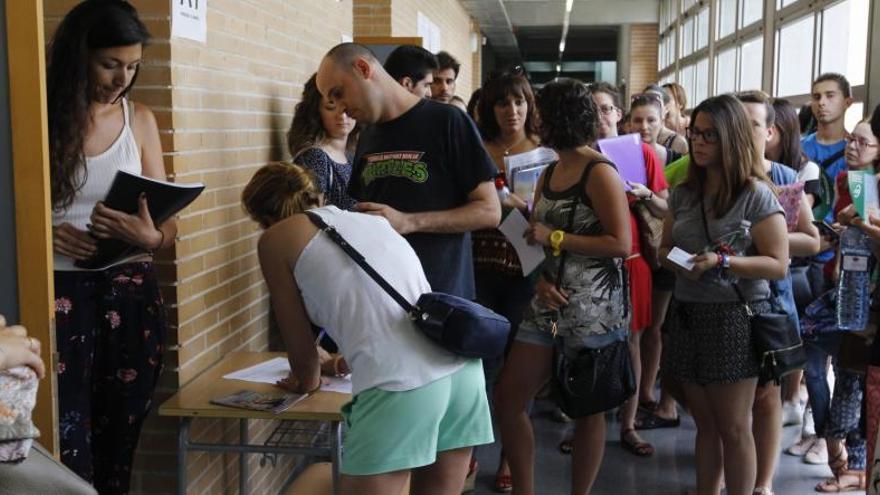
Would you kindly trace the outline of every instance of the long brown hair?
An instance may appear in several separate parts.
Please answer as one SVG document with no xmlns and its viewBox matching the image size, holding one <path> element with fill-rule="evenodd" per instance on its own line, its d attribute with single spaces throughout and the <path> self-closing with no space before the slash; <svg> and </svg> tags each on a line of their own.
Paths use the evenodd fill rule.
<svg viewBox="0 0 880 495">
<path fill-rule="evenodd" d="M 242 192 L 241 199 L 244 208 L 248 215 L 264 229 L 268 228 L 275 223 L 293 215 L 319 205 L 321 193 L 314 174 L 306 168 L 281 162 L 274 162 L 260 168 L 251 179 Z"/>
<path fill-rule="evenodd" d="M 747 188 L 753 187 L 754 179 L 770 183 L 765 171 L 763 159 L 754 143 L 753 130 L 744 107 L 735 97 L 726 94 L 706 99 L 700 103 L 692 113 L 691 127 L 699 114 L 704 113 L 711 118 L 719 137 L 718 145 L 720 149 L 720 163 L 709 166 L 721 166 L 720 185 L 711 205 L 715 218 L 722 217 L 728 212 L 742 192 Z M 682 184 L 701 195 L 706 178 L 706 168 L 695 165 L 691 150 L 691 165 L 688 170 L 687 180 Z M 688 139 L 689 149 L 693 150 L 691 139 Z"/>
<path fill-rule="evenodd" d="M 800 124 L 797 112 L 793 105 L 786 99 L 775 98 L 772 102 L 776 117 L 775 122 L 775 127 L 779 136 L 779 141 L 780 151 L 779 162 L 790 167 L 798 172 L 808 160 L 803 152 L 800 140 Z"/>
<path fill-rule="evenodd" d="M 300 101 L 296 104 L 292 121 L 287 136 L 288 146 L 293 162 L 305 150 L 320 146 L 327 135 L 321 117 L 322 96 L 318 90 L 316 83 L 316 72 L 308 80 L 304 86 Z M 358 135 L 360 126 L 356 123 L 348 137 L 347 150 L 352 153 Z"/>
<path fill-rule="evenodd" d="M 49 136 L 51 198 L 53 210 L 60 211 L 69 207 L 87 179 L 86 161 L 83 150 L 84 141 L 90 125 L 89 107 L 92 101 L 89 71 L 89 60 L 93 51 L 101 49 L 139 44 L 145 46 L 150 35 L 134 7 L 125 1 L 97 0 L 87 0 L 75 6 L 64 18 L 57 28 L 47 51 L 47 101 Z M 137 79 L 137 70 L 128 87 L 124 89 L 120 97 L 127 95 Z"/>
</svg>

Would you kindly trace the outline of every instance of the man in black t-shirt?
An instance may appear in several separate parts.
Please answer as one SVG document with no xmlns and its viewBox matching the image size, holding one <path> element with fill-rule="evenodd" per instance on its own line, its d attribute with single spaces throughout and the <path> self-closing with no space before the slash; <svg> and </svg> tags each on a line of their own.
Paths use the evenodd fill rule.
<svg viewBox="0 0 880 495">
<path fill-rule="evenodd" d="M 356 210 L 385 217 L 397 231 L 406 237 L 418 255 L 433 290 L 474 299 L 474 287 L 470 231 L 498 227 L 501 210 L 493 182 L 497 169 L 485 150 L 477 130 L 466 114 L 451 106 L 420 98 L 408 92 L 390 76 L 367 48 L 354 43 L 344 43 L 332 49 L 322 60 L 317 76 L 317 85 L 320 92 L 337 105 L 342 105 L 349 116 L 369 126 L 361 133 L 354 159 L 350 193 L 358 202 Z"/>
</svg>

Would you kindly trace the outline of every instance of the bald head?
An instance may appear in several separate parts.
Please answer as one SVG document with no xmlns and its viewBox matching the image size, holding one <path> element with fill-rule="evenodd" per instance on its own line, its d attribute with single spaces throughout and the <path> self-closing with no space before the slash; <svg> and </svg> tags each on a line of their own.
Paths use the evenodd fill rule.
<svg viewBox="0 0 880 495">
<path fill-rule="evenodd" d="M 357 43 L 349 42 L 336 45 L 324 57 L 335 64 L 339 66 L 345 67 L 349 66 L 359 59 L 365 59 L 372 64 L 379 62 L 372 51 L 365 46 Z"/>
</svg>

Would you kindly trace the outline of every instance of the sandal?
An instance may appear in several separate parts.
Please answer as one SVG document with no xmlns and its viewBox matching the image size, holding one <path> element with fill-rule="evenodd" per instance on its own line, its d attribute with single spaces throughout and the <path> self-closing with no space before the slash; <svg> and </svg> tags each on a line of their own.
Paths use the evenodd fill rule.
<svg viewBox="0 0 880 495">
<path fill-rule="evenodd" d="M 635 429 L 626 429 L 621 432 L 620 439 L 622 446 L 628 451 L 637 456 L 642 457 L 651 456 L 654 452 L 654 448 L 650 443 L 642 441 L 642 442 L 628 440 L 629 435 L 636 433 Z"/>
<path fill-rule="evenodd" d="M 572 453 L 573 447 L 573 442 L 570 438 L 565 440 L 561 441 L 558 447 L 561 453 L 568 455 Z"/>
<path fill-rule="evenodd" d="M 834 477 L 827 479 L 815 486 L 815 491 L 823 493 L 835 493 L 864 490 L 866 489 L 866 475 L 865 471 L 857 470 L 844 470 Z M 840 482 L 842 477 L 847 477 L 854 478 L 854 481 L 846 484 Z"/>
<path fill-rule="evenodd" d="M 653 412 L 650 412 L 643 416 L 636 419 L 635 430 L 644 430 L 664 428 L 672 428 L 680 426 L 681 419 L 678 417 L 671 419 L 664 418 L 659 416 Z"/>
<path fill-rule="evenodd" d="M 638 405 L 638 409 L 647 413 L 652 413 L 656 408 L 659 402 L 655 401 L 650 401 L 642 402 L 640 401 Z"/>
<path fill-rule="evenodd" d="M 512 482 L 512 478 L 510 474 L 505 475 L 501 474 L 496 474 L 493 485 L 493 491 L 500 493 L 508 493 L 512 491 L 513 486 Z"/>
<path fill-rule="evenodd" d="M 832 473 L 836 478 L 847 472 L 848 462 L 848 458 L 846 450 L 842 445 L 841 450 L 833 459 L 828 460 L 828 465 Z"/>
<path fill-rule="evenodd" d="M 752 495 L 774 495 L 774 493 L 770 488 L 764 487 L 756 487 L 753 491 Z"/>
</svg>

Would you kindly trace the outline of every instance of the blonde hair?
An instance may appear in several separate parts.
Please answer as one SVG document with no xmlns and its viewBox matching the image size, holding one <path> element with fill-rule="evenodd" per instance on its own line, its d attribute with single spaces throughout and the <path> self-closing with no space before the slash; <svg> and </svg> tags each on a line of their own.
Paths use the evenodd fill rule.
<svg viewBox="0 0 880 495">
<path fill-rule="evenodd" d="M 241 199 L 244 208 L 248 215 L 264 229 L 283 219 L 320 205 L 321 192 L 315 177 L 311 171 L 299 165 L 280 162 L 273 162 L 262 167 L 253 176 L 242 192 Z"/>
</svg>

